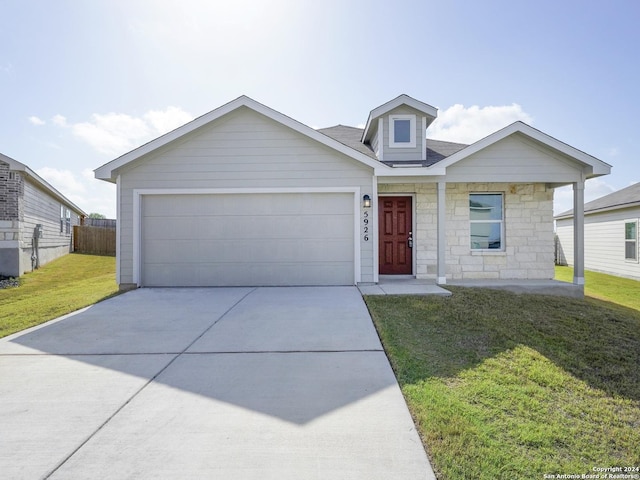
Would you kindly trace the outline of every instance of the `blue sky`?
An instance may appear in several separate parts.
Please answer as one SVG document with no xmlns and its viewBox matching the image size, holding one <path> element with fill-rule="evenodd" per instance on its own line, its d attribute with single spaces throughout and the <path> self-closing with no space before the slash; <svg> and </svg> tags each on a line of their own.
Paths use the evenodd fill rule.
<svg viewBox="0 0 640 480">
<path fill-rule="evenodd" d="M 0 151 L 35 170 L 86 211 L 115 216 L 115 187 L 92 178 L 92 170 L 156 136 L 244 94 L 312 127 L 364 124 L 370 110 L 404 92 L 439 109 L 439 118 L 431 137 L 470 143 L 518 118 L 551 135 L 614 166 L 611 175 L 587 182 L 587 201 L 640 180 L 639 88 L 640 3 L 635 0 L 472 1 L 288 0 L 255 1 L 137 0 L 1 0 L 0 9 Z M 571 192 L 566 189 L 556 191 L 556 210 L 571 208 Z"/>
</svg>

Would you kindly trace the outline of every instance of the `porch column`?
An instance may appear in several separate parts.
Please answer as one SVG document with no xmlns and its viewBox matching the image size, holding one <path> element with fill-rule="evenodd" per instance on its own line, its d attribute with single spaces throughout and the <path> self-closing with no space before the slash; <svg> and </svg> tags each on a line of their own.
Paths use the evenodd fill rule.
<svg viewBox="0 0 640 480">
<path fill-rule="evenodd" d="M 446 236 L 445 227 L 446 213 L 445 202 L 446 182 L 438 182 L 437 185 L 437 284 L 446 284 Z"/>
<path fill-rule="evenodd" d="M 583 180 L 573 184 L 574 204 L 573 208 L 574 212 L 573 221 L 574 245 L 574 276 L 573 283 L 577 285 L 584 285 L 585 282 L 584 277 L 584 186 L 585 182 Z"/>
</svg>

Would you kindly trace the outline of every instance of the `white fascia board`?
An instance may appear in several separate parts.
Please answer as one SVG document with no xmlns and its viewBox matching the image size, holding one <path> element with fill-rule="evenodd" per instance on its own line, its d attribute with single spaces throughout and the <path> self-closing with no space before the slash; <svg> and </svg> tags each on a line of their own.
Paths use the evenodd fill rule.
<svg viewBox="0 0 640 480">
<path fill-rule="evenodd" d="M 382 164 L 375 169 L 374 173 L 376 177 L 421 177 L 442 176 L 446 175 L 446 168 L 442 167 L 438 164 L 435 164 L 429 167 L 407 167 L 395 168 Z"/>
<path fill-rule="evenodd" d="M 115 182 L 116 176 L 115 171 L 125 165 L 211 122 L 216 120 L 233 111 L 243 106 L 255 111 L 294 130 L 350 157 L 372 168 L 377 166 L 377 161 L 303 124 L 244 95 L 180 127 L 149 142 L 94 170 L 95 177 L 106 181 Z"/>
<path fill-rule="evenodd" d="M 371 111 L 365 126 L 361 140 L 363 142 L 368 139 L 370 133 L 369 130 L 373 120 L 402 105 L 407 105 L 425 114 L 433 119 L 437 118 L 437 108 L 415 99 L 405 94 L 402 94 L 394 99 L 376 108 Z"/>
<path fill-rule="evenodd" d="M 610 165 L 569 145 L 558 140 L 520 121 L 518 121 L 470 145 L 438 163 L 438 165 L 446 168 L 515 133 L 519 133 L 567 156 L 591 169 L 588 178 L 595 176 L 606 175 L 610 173 L 611 169 Z"/>
</svg>

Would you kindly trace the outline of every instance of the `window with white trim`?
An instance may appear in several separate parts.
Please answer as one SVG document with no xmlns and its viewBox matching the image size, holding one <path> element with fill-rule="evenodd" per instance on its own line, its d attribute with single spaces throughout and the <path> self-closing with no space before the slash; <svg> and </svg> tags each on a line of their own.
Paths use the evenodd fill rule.
<svg viewBox="0 0 640 480">
<path fill-rule="evenodd" d="M 70 234 L 71 232 L 71 212 L 68 208 L 66 209 L 65 210 L 65 230 L 66 234 Z"/>
<path fill-rule="evenodd" d="M 470 223 L 470 246 L 472 250 L 489 250 L 500 251 L 504 250 L 504 218 L 503 197 L 503 193 L 473 193 L 469 195 Z"/>
<path fill-rule="evenodd" d="M 60 207 L 60 233 L 64 233 L 65 219 L 65 207 L 66 206 L 62 205 Z"/>
<path fill-rule="evenodd" d="M 634 261 L 638 262 L 638 223 L 637 219 L 632 221 L 625 221 L 625 260 Z"/>
<path fill-rule="evenodd" d="M 416 148 L 416 115 L 398 115 L 389 115 L 389 147 L 394 148 Z"/>
</svg>

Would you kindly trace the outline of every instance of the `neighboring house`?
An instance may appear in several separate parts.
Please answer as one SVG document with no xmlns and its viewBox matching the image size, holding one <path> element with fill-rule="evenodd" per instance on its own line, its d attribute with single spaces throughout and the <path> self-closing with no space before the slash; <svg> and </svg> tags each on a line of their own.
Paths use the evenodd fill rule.
<svg viewBox="0 0 640 480">
<path fill-rule="evenodd" d="M 444 283 L 450 280 L 481 279 L 553 279 L 554 271 L 553 193 L 556 186 L 574 184 L 576 205 L 580 205 L 585 179 L 610 173 L 610 166 L 519 121 L 473 144 L 465 145 L 426 139 L 426 130 L 436 117 L 437 109 L 403 94 L 370 112 L 364 129 L 341 126 L 315 130 L 244 96 L 227 104 L 96 169 L 95 177 L 117 184 L 117 280 L 121 287 L 142 286 L 298 285 L 348 285 L 379 282 L 380 275 L 408 275 Z M 575 283 L 584 283 L 577 268 Z"/>
<path fill-rule="evenodd" d="M 640 197 L 640 182 L 590 202 L 584 205 L 585 253 L 585 265 L 587 269 L 640 280 L 639 245 Z M 558 241 L 558 263 L 573 265 L 573 241 L 574 221 L 573 209 L 555 216 Z"/>
<path fill-rule="evenodd" d="M 78 225 L 85 213 L 39 176 L 27 166 L 7 156 L 0 154 L 0 275 L 17 277 L 69 252 L 72 246 L 73 225 Z"/>
</svg>

